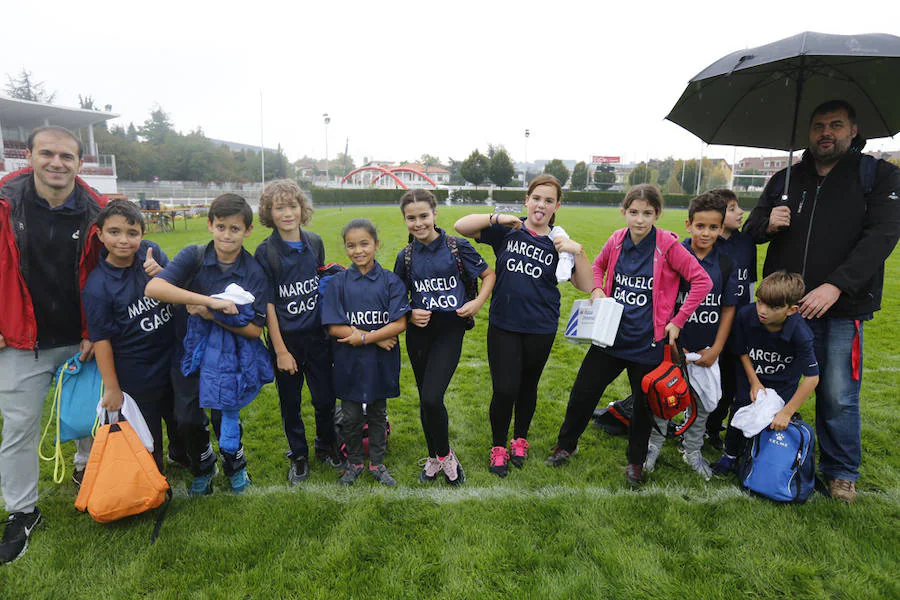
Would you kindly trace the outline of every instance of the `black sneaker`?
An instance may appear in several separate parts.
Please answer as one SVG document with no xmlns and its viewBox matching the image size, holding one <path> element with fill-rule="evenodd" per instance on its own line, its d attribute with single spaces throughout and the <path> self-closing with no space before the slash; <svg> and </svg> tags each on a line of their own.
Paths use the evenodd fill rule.
<svg viewBox="0 0 900 600">
<path fill-rule="evenodd" d="M 315 455 L 316 459 L 336 469 L 343 469 L 345 464 L 345 459 L 339 447 L 335 446 L 331 449 L 319 448 L 315 448 Z"/>
<path fill-rule="evenodd" d="M 77 470 L 73 471 L 72 480 L 75 485 L 80 488 L 82 484 L 85 473 L 85 469 Z"/>
<path fill-rule="evenodd" d="M 32 531 L 41 521 L 41 513 L 36 506 L 33 512 L 25 513 L 21 512 L 11 513 L 8 517 L 0 545 L 0 564 L 12 562 L 24 554 L 27 549 L 29 537 Z"/>
<path fill-rule="evenodd" d="M 643 471 L 643 466 L 640 464 L 628 464 L 625 473 L 627 483 L 631 488 L 636 489 L 643 485 L 645 482 Z"/>
<path fill-rule="evenodd" d="M 305 456 L 297 459 L 291 459 L 291 464 L 288 475 L 288 480 L 293 487 L 306 481 L 309 475 L 309 469 L 308 460 Z"/>
<path fill-rule="evenodd" d="M 185 469 L 190 469 L 190 460 L 189 456 L 185 455 L 175 455 L 170 450 L 167 454 L 167 463 L 169 464 L 178 466 Z"/>
</svg>

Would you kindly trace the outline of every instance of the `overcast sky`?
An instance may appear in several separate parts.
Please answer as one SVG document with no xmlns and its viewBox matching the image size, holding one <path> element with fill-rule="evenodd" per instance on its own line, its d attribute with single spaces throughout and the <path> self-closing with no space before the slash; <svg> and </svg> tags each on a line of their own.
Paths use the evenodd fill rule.
<svg viewBox="0 0 900 600">
<path fill-rule="evenodd" d="M 505 146 L 517 162 L 526 158 L 525 130 L 529 128 L 527 159 L 589 159 L 591 155 L 619 155 L 626 161 L 668 156 L 697 157 L 701 141 L 664 118 L 679 97 L 689 79 L 723 55 L 809 30 L 831 33 L 900 33 L 900 2 L 879 0 L 855 4 L 822 1 L 815 10 L 810 2 L 616 2 L 559 0 L 540 4 L 518 1 L 390 2 L 299 2 L 247 1 L 47 2 L 17 2 L 13 15 L 4 8 L 0 74 L 16 74 L 24 67 L 57 94 L 56 104 L 78 106 L 78 94 L 91 94 L 99 105 L 111 104 L 123 124 L 142 124 L 156 103 L 168 112 L 177 129 L 186 132 L 200 126 L 208 137 L 253 144 L 260 143 L 260 97 L 265 146 L 282 145 L 292 160 L 304 155 L 324 157 L 326 135 L 322 114 L 329 113 L 328 152 L 332 157 L 348 143 L 354 159 L 405 160 L 429 154 L 462 160 L 475 148 L 485 152 L 489 143 Z M 871 140 L 868 149 L 899 149 L 900 139 Z M 710 147 L 704 155 L 733 159 L 733 148 Z M 739 147 L 737 157 L 762 153 Z"/>
</svg>

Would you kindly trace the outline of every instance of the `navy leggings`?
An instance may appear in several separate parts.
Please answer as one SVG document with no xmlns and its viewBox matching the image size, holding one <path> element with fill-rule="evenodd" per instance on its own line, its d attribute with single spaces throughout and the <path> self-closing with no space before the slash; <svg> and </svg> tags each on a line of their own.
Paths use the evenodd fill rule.
<svg viewBox="0 0 900 600">
<path fill-rule="evenodd" d="M 487 336 L 487 348 L 493 391 L 490 407 L 490 419 L 492 431 L 493 446 L 506 446 L 510 423 L 515 411 L 514 438 L 526 438 L 536 408 L 538 383 L 551 350 L 556 333 L 534 334 L 511 332 L 489 324 Z"/>
<path fill-rule="evenodd" d="M 420 399 L 420 416 L 428 450 L 429 457 L 443 457 L 450 453 L 448 415 L 444 401 L 444 396 L 459 362 L 466 323 L 454 313 L 442 312 L 433 312 L 428 325 L 423 328 L 411 324 L 406 331 L 406 343 L 408 355 L 415 377 Z"/>
</svg>

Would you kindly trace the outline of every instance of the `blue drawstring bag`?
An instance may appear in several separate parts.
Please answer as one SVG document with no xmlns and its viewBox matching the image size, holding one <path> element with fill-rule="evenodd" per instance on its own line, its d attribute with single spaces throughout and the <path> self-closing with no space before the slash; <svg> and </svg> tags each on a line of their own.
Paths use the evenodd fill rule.
<svg viewBox="0 0 900 600">
<path fill-rule="evenodd" d="M 55 428 L 54 454 L 48 457 L 40 453 L 42 459 L 55 462 L 54 481 L 61 483 L 63 475 L 61 443 L 92 436 L 96 420 L 96 407 L 103 394 L 102 379 L 96 360 L 84 363 L 80 361 L 80 352 L 63 363 L 57 371 L 51 412 L 41 439 L 41 447 L 51 427 Z"/>
</svg>

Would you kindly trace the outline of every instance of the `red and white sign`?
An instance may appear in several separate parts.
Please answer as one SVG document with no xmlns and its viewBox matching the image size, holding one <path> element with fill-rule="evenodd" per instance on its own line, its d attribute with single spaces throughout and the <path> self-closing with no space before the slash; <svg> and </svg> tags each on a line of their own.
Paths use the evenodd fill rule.
<svg viewBox="0 0 900 600">
<path fill-rule="evenodd" d="M 592 157 L 592 164 L 618 164 L 622 161 L 620 156 L 596 156 L 596 155 Z"/>
</svg>

